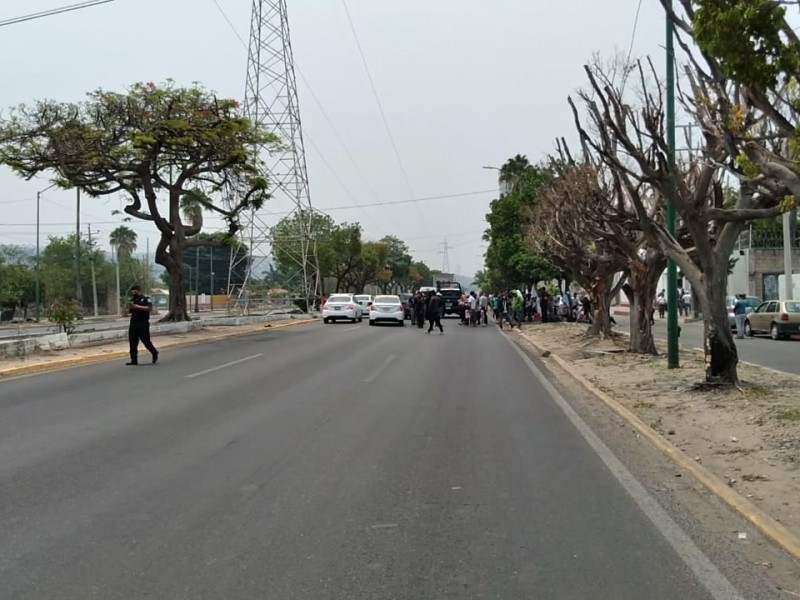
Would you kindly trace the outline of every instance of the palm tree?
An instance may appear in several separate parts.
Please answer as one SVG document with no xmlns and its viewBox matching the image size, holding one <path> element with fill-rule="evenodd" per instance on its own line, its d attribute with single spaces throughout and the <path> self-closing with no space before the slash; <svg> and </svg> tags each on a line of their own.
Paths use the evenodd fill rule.
<svg viewBox="0 0 800 600">
<path fill-rule="evenodd" d="M 109 239 L 110 244 L 114 247 L 118 257 L 123 256 L 129 258 L 137 248 L 137 236 L 136 232 L 126 226 L 122 225 L 111 232 Z"/>
<path fill-rule="evenodd" d="M 512 193 L 517 191 L 526 174 L 531 170 L 532 166 L 526 155 L 518 155 L 508 160 L 500 170 L 499 182 L 510 184 L 510 190 Z"/>
</svg>

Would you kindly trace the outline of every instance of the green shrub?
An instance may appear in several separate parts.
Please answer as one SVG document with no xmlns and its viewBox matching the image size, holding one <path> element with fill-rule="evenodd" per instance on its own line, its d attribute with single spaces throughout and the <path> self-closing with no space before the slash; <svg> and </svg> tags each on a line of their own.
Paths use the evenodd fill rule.
<svg viewBox="0 0 800 600">
<path fill-rule="evenodd" d="M 55 323 L 58 327 L 59 332 L 63 332 L 69 334 L 73 333 L 75 329 L 75 323 L 78 317 L 78 312 L 76 307 L 72 302 L 66 301 L 55 301 L 51 306 L 47 315 L 49 320 Z"/>
</svg>

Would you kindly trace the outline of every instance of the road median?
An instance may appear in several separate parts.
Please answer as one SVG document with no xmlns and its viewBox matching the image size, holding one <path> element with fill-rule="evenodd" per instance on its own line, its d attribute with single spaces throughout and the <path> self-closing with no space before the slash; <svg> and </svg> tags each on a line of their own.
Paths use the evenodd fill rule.
<svg viewBox="0 0 800 600">
<path fill-rule="evenodd" d="M 641 436 L 672 460 L 680 470 L 689 474 L 794 558 L 800 560 L 800 401 L 797 393 L 800 377 L 748 364 L 740 364 L 741 386 L 726 390 L 696 391 L 693 386 L 703 380 L 704 358 L 700 352 L 685 352 L 681 354 L 682 369 L 668 370 L 662 344 L 662 356 L 642 356 L 626 352 L 626 339 L 621 336 L 602 341 L 585 337 L 586 325 L 560 323 L 530 325 L 514 335 L 518 342 L 532 350 L 555 376 L 563 381 L 565 374 L 603 402 Z"/>
<path fill-rule="evenodd" d="M 73 348 L 55 349 L 51 351 L 34 351 L 17 357 L 0 359 L 0 380 L 7 378 L 117 359 L 122 359 L 128 356 L 128 346 L 127 341 L 117 336 L 109 340 L 99 340 L 97 344 Z M 160 331 L 154 323 L 153 337 L 157 346 L 160 350 L 211 342 L 236 337 L 256 334 L 266 331 L 312 324 L 319 321 L 308 317 L 263 321 L 244 321 L 240 324 L 233 323 L 224 324 L 193 322 L 198 324 L 179 331 L 167 329 Z"/>
</svg>

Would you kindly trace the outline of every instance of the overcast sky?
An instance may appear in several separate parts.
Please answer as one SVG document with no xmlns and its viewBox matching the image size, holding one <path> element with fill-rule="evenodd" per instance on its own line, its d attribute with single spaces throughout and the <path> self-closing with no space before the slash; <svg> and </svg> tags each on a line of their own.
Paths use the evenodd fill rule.
<svg viewBox="0 0 800 600">
<path fill-rule="evenodd" d="M 552 151 L 555 137 L 575 138 L 566 97 L 584 84 L 581 67 L 596 52 L 606 55 L 629 49 L 639 0 L 403 0 L 346 0 L 408 179 L 403 174 L 382 121 L 341 0 L 290 0 L 289 7 L 313 205 L 341 221 L 360 221 L 369 239 L 392 233 L 407 241 L 415 257 L 441 269 L 443 240 L 448 238 L 450 269 L 470 276 L 482 266 L 484 217 L 496 189 L 496 172 L 481 168 L 501 165 L 510 155 L 527 154 L 534 162 Z M 213 0 L 118 0 L 98 7 L 0 28 L 0 109 L 45 97 L 64 101 L 81 100 L 85 92 L 99 87 L 122 91 L 130 82 L 174 80 L 187 85 L 197 80 L 224 96 L 243 97 L 247 51 L 236 34 L 248 39 L 251 0 L 217 0 L 237 31 L 227 24 Z M 46 179 L 25 182 L 0 166 L 0 243 L 35 243 L 35 193 L 49 184 Z M 664 15 L 657 0 L 643 0 L 633 45 L 633 56 L 653 55 L 659 65 L 663 64 Z M 74 192 L 51 190 L 43 194 L 41 218 L 42 244 L 49 235 L 65 235 L 74 229 Z M 123 205 L 119 198 L 85 199 L 81 218 L 107 246 L 108 234 L 120 220 L 111 213 Z M 0 4 L 0 20 L 69 4 L 73 0 L 3 0 Z M 341 207 L 472 193 L 478 194 L 389 206 L 337 209 Z M 158 235 L 149 223 L 133 222 L 143 251 L 148 237 L 153 248 Z"/>
</svg>

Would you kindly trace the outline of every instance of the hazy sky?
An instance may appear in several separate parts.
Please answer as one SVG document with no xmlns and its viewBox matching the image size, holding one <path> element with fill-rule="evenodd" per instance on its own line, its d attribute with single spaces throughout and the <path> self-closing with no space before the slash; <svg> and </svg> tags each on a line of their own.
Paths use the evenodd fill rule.
<svg viewBox="0 0 800 600">
<path fill-rule="evenodd" d="M 639 0 L 403 0 L 346 0 L 409 180 L 407 184 L 384 127 L 343 8 L 341 0 L 290 0 L 289 7 L 313 205 L 322 209 L 476 192 L 482 194 L 388 206 L 333 210 L 328 213 L 339 221 L 360 221 L 369 239 L 392 233 L 407 241 L 415 257 L 441 269 L 443 239 L 448 237 L 450 269 L 470 275 L 482 266 L 484 217 L 496 189 L 496 173 L 481 167 L 498 165 L 519 152 L 536 161 L 552 151 L 555 137 L 575 138 L 566 96 L 585 84 L 581 67 L 596 51 L 607 56 L 619 50 L 628 52 Z M 247 51 L 212 0 L 117 0 L 109 5 L 0 28 L 0 109 L 39 98 L 81 100 L 85 92 L 99 87 L 122 91 L 130 82 L 174 79 L 183 85 L 198 81 L 222 95 L 239 98 L 243 96 Z M 48 185 L 47 179 L 26 182 L 0 167 L 0 243 L 35 243 L 35 193 Z M 664 18 L 658 0 L 643 0 L 633 47 L 634 57 L 651 53 L 662 66 Z M 65 235 L 74 229 L 74 192 L 51 190 L 44 194 L 41 206 L 42 245 L 49 235 Z M 85 199 L 81 217 L 105 243 L 119 219 L 110 213 L 123 205 L 119 198 Z M 0 4 L 0 20 L 69 4 L 74 0 L 3 0 Z M 251 0 L 217 0 L 242 38 L 248 38 Z M 132 222 L 144 250 L 147 237 L 154 247 L 158 235 L 149 223 Z"/>
</svg>

